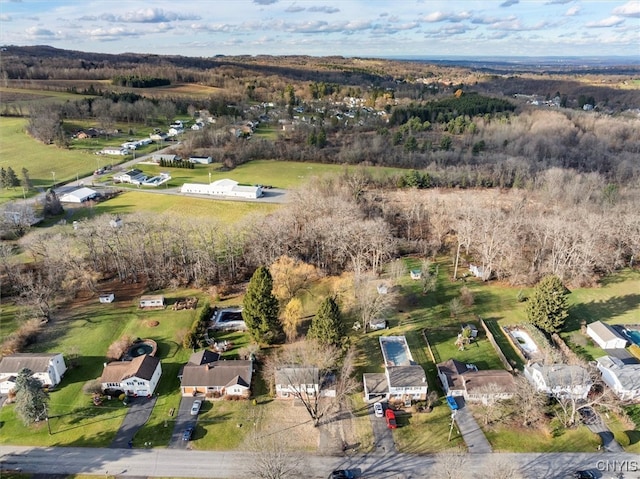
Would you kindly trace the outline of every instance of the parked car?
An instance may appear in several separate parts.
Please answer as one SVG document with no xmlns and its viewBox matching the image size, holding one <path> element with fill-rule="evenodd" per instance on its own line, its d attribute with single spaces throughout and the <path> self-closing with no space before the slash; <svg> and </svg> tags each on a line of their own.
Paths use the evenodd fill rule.
<svg viewBox="0 0 640 479">
<path fill-rule="evenodd" d="M 195 400 L 191 408 L 190 414 L 193 416 L 198 415 L 200 409 L 202 404 L 200 400 Z"/>
<path fill-rule="evenodd" d="M 354 479 L 355 475 L 349 470 L 334 470 L 331 474 L 330 479 Z"/>
<path fill-rule="evenodd" d="M 188 428 L 184 430 L 183 435 L 182 437 L 183 441 L 187 441 L 191 440 L 193 433 L 194 428 L 192 427 L 188 427 Z"/>
<path fill-rule="evenodd" d="M 375 416 L 381 418 L 384 416 L 384 412 L 382 404 L 380 402 L 376 402 L 373 406 L 374 408 L 374 412 Z"/>
<path fill-rule="evenodd" d="M 395 415 L 394 411 L 388 408 L 385 412 L 385 416 L 387 425 L 389 429 L 393 429 L 397 428 L 396 416 Z"/>
<path fill-rule="evenodd" d="M 595 411 L 590 407 L 585 407 L 578 410 L 584 424 L 587 425 L 592 425 L 598 423 L 598 417 Z"/>
<path fill-rule="evenodd" d="M 575 472 L 573 477 L 576 479 L 597 479 L 596 475 L 591 471 L 589 470 L 579 470 Z"/>
</svg>

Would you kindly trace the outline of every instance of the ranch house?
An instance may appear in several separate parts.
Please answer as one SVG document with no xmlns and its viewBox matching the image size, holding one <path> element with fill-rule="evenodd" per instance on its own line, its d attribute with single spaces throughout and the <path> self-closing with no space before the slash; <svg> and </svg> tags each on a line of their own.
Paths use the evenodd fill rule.
<svg viewBox="0 0 640 479">
<path fill-rule="evenodd" d="M 40 380 L 44 386 L 53 387 L 59 384 L 63 376 L 67 369 L 62 353 L 47 354 L 45 353 L 15 353 L 4 357 L 0 361 L 0 394 L 6 394 L 12 390 L 15 386 L 15 381 L 19 373 L 25 368 L 31 370 L 34 377 Z"/>
</svg>

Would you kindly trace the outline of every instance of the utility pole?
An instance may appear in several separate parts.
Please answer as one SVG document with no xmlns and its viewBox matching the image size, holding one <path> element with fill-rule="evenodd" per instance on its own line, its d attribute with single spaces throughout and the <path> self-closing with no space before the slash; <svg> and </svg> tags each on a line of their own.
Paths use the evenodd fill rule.
<svg viewBox="0 0 640 479">
<path fill-rule="evenodd" d="M 454 425 L 455 421 L 456 413 L 455 409 L 451 414 L 451 422 L 449 434 L 448 438 L 448 442 L 450 442 Z"/>
</svg>

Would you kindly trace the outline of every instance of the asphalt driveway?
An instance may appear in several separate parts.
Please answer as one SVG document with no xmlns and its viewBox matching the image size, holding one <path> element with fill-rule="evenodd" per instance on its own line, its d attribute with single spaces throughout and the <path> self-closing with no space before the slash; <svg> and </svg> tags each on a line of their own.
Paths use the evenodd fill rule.
<svg viewBox="0 0 640 479">
<path fill-rule="evenodd" d="M 198 416 L 192 416 L 190 413 L 193 402 L 197 399 L 203 399 L 190 396 L 186 397 L 184 395 L 181 399 L 179 407 L 175 415 L 174 429 L 168 447 L 174 449 L 187 449 L 190 441 L 184 441 L 182 438 L 184 430 L 189 426 L 193 427 L 195 432 Z"/>
<path fill-rule="evenodd" d="M 148 420 L 155 405 L 157 398 L 155 395 L 150 398 L 143 397 L 129 398 L 130 404 L 126 415 L 115 437 L 109 448 L 129 448 L 129 441 L 133 441 L 134 437 L 137 432 Z"/>
<path fill-rule="evenodd" d="M 371 422 L 373 431 L 375 452 L 377 454 L 384 454 L 397 452 L 395 443 L 393 437 L 392 431 L 387 427 L 385 417 L 379 418 L 374 415 L 373 404 L 370 404 L 368 408 L 369 415 Z M 389 405 L 386 403 L 382 403 L 385 410 Z"/>
<path fill-rule="evenodd" d="M 466 406 L 464 399 L 460 397 L 455 397 L 457 403 L 459 408 L 455 413 L 455 421 L 460 432 L 467 446 L 469 454 L 483 454 L 492 452 L 492 448 L 481 429 L 473 417 L 471 412 Z"/>
</svg>

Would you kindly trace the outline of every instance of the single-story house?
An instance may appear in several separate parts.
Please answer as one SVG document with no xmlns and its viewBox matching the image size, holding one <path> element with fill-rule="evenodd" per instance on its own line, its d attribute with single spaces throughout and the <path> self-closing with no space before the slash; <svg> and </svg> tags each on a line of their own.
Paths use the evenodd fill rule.
<svg viewBox="0 0 640 479">
<path fill-rule="evenodd" d="M 437 365 L 438 376 L 446 394 L 452 396 L 463 396 L 468 402 L 481 402 L 485 403 L 489 401 L 508 399 L 512 397 L 516 390 L 515 380 L 511 374 L 504 370 L 478 370 L 475 365 L 463 363 L 454 359 L 451 359 Z"/>
<path fill-rule="evenodd" d="M 93 128 L 89 128 L 85 130 L 81 130 L 76 134 L 76 138 L 80 139 L 93 138 L 99 136 L 99 131 Z"/>
<path fill-rule="evenodd" d="M 87 187 L 83 187 L 65 194 L 60 197 L 60 202 L 77 203 L 82 203 L 89 200 L 96 198 L 99 194 L 95 191 Z"/>
<path fill-rule="evenodd" d="M 204 164 L 208 164 L 212 163 L 212 157 L 208 156 L 207 157 L 199 156 L 191 156 L 188 160 L 192 163 Z"/>
<path fill-rule="evenodd" d="M 250 388 L 253 371 L 253 362 L 249 360 L 219 360 L 200 365 L 186 363 L 183 369 L 181 381 L 181 391 L 183 396 L 205 395 L 211 397 L 238 396 L 248 398 L 250 394 Z"/>
<path fill-rule="evenodd" d="M 171 137 L 176 136 L 183 133 L 184 131 L 184 129 L 179 127 L 172 127 L 168 129 L 168 136 Z"/>
<path fill-rule="evenodd" d="M 150 139 L 153 141 L 163 141 L 167 139 L 168 135 L 165 133 L 159 132 L 154 133 L 150 134 Z"/>
<path fill-rule="evenodd" d="M 102 390 L 106 392 L 111 391 L 122 391 L 126 394 L 132 396 L 149 396 L 153 394 L 161 376 L 162 372 L 161 364 L 160 360 L 156 357 L 145 354 L 137 357 L 130 361 L 117 361 L 105 364 L 102 375 L 100 379 Z"/>
<path fill-rule="evenodd" d="M 593 385 L 593 381 L 588 371 L 582 367 L 577 365 L 556 364 L 546 365 L 538 363 L 535 363 L 525 366 L 524 371 L 525 376 L 538 390 L 556 398 L 567 397 L 567 396 L 580 399 L 586 399 L 590 390 Z"/>
<path fill-rule="evenodd" d="M 371 319 L 368 326 L 370 331 L 375 331 L 385 329 L 387 328 L 387 320 L 382 318 L 378 319 Z"/>
<path fill-rule="evenodd" d="M 113 178 L 115 182 L 131 183 L 144 181 L 146 179 L 146 175 L 142 171 L 138 169 L 133 169 L 126 172 L 114 175 Z"/>
<path fill-rule="evenodd" d="M 139 306 L 141 308 L 165 308 L 165 297 L 162 295 L 144 295 L 140 297 Z"/>
<path fill-rule="evenodd" d="M 627 340 L 617 331 L 611 326 L 601 321 L 596 321 L 587 325 L 587 334 L 603 349 L 624 349 L 627 345 Z"/>
<path fill-rule="evenodd" d="M 191 130 L 197 131 L 203 129 L 205 125 L 204 122 L 198 121 L 191 126 Z"/>
<path fill-rule="evenodd" d="M 255 199 L 261 197 L 263 193 L 261 186 L 251 186 L 241 185 L 237 182 L 229 179 L 221 179 L 208 184 L 202 184 L 184 183 L 181 189 L 181 193 L 199 194 L 215 196 L 232 197 L 236 197 L 250 199 Z"/>
<path fill-rule="evenodd" d="M 640 401 L 640 363 L 627 364 L 617 358 L 611 356 L 597 357 L 597 366 L 602 376 L 603 380 L 614 392 L 622 401 Z"/>
<path fill-rule="evenodd" d="M 25 368 L 31 370 L 34 377 L 40 380 L 44 386 L 51 387 L 58 385 L 67 369 L 62 353 L 17 353 L 5 356 L 0 361 L 0 394 L 8 394 L 15 386 L 15 381 L 19 373 Z"/>
<path fill-rule="evenodd" d="M 97 152 L 102 155 L 107 155 L 124 156 L 129 154 L 130 153 L 128 149 L 120 147 L 105 147 L 101 151 Z"/>
<path fill-rule="evenodd" d="M 335 397 L 336 391 L 333 386 L 334 382 L 325 380 L 328 378 L 321 378 L 320 371 L 317 367 L 289 366 L 276 369 L 275 374 L 275 383 L 276 397 L 282 399 L 287 398 L 310 397 Z"/>
<path fill-rule="evenodd" d="M 101 294 L 99 297 L 100 304 L 101 303 L 111 303 L 114 301 L 115 297 L 114 293 L 107 293 L 105 294 Z"/>
</svg>

